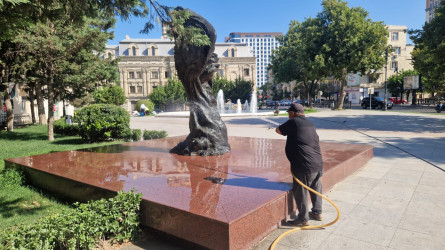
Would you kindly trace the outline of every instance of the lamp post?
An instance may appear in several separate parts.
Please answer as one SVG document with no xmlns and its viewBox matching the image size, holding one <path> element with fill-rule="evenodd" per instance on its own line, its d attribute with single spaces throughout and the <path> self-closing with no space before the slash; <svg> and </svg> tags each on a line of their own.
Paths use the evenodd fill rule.
<svg viewBox="0 0 445 250">
<path fill-rule="evenodd" d="M 396 73 L 397 88 L 399 89 L 399 85 L 398 82 L 399 84 L 398 75 L 398 67 L 395 67 L 394 70 Z M 401 92 L 403 91 L 401 90 L 400 90 Z M 400 101 L 401 103 L 401 100 Z"/>
<path fill-rule="evenodd" d="M 387 72 L 388 56 L 388 49 L 387 47 L 385 54 L 385 86 L 384 103 L 384 111 L 387 111 Z"/>
</svg>

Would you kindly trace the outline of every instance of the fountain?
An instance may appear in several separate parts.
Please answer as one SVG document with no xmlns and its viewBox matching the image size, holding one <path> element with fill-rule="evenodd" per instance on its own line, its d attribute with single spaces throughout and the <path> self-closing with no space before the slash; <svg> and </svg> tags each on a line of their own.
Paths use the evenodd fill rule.
<svg viewBox="0 0 445 250">
<path fill-rule="evenodd" d="M 246 100 L 243 107 L 243 110 L 249 111 L 250 109 L 249 103 L 248 100 Z"/>
<path fill-rule="evenodd" d="M 241 114 L 242 112 L 241 102 L 240 99 L 237 99 L 237 105 L 236 112 L 237 114 Z"/>
<path fill-rule="evenodd" d="M 220 89 L 217 94 L 217 108 L 220 114 L 224 114 L 225 113 L 225 109 L 224 96 L 223 91 L 224 90 Z"/>
<path fill-rule="evenodd" d="M 257 113 L 257 99 L 256 90 L 254 89 L 252 93 L 250 105 L 250 113 L 255 114 Z"/>
</svg>

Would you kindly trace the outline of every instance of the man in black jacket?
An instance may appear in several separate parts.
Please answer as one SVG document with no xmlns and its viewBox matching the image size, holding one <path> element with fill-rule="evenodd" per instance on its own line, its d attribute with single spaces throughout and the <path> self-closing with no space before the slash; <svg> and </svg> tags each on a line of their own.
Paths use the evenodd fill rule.
<svg viewBox="0 0 445 250">
<path fill-rule="evenodd" d="M 287 111 L 289 117 L 288 121 L 276 128 L 276 132 L 287 137 L 285 152 L 291 166 L 291 173 L 303 183 L 318 192 L 322 192 L 321 176 L 323 175 L 323 162 L 320 148 L 318 135 L 314 126 L 304 115 L 304 107 L 297 103 L 293 103 Z M 293 179 L 293 192 L 298 210 L 298 215 L 296 219 L 289 224 L 296 226 L 309 226 L 309 218 L 316 220 L 322 220 L 322 198 L 310 192 L 312 204 L 312 211 L 308 212 L 308 191 Z"/>
</svg>

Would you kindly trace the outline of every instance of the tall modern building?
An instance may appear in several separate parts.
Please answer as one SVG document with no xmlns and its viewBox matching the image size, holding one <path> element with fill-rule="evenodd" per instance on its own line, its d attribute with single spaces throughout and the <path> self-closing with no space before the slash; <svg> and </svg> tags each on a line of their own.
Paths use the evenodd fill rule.
<svg viewBox="0 0 445 250">
<path fill-rule="evenodd" d="M 242 43 L 247 45 L 251 50 L 253 54 L 256 58 L 256 81 L 257 87 L 260 87 L 268 81 L 267 67 L 270 63 L 270 59 L 272 52 L 272 50 L 278 48 L 280 45 L 276 37 L 279 36 L 283 36 L 283 33 L 279 32 L 261 32 L 257 33 L 253 32 L 252 33 L 240 32 L 232 32 L 225 40 L 226 42 L 237 43 Z"/>
<path fill-rule="evenodd" d="M 425 20 L 426 22 L 430 22 L 431 21 L 435 14 L 435 10 L 439 7 L 440 3 L 444 0 L 426 0 L 426 7 L 425 11 L 426 13 Z"/>
</svg>

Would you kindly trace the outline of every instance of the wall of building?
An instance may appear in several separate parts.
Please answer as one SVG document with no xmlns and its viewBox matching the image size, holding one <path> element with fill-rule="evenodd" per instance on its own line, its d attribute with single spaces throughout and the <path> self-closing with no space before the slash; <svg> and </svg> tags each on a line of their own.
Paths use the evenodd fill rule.
<svg viewBox="0 0 445 250">
<path fill-rule="evenodd" d="M 166 85 L 169 78 L 177 77 L 174 60 L 174 43 L 169 39 L 132 39 L 128 38 L 123 40 L 117 45 L 108 45 L 104 57 L 112 56 L 115 58 L 119 57 L 120 60 L 118 64 L 120 79 L 120 85 L 123 89 L 127 98 L 127 103 L 123 106 L 129 111 L 134 110 L 137 101 L 143 99 L 147 99 L 148 95 L 153 92 L 154 87 Z M 215 43 L 215 53 L 218 55 L 220 67 L 218 73 L 225 78 L 232 81 L 238 78 L 245 80 L 251 81 L 256 85 L 256 61 L 247 45 L 243 44 L 227 43 Z"/>
</svg>

